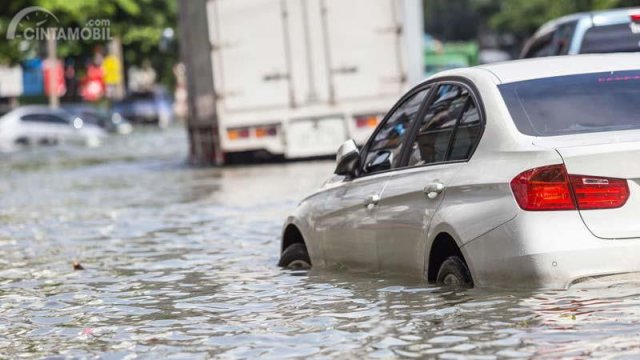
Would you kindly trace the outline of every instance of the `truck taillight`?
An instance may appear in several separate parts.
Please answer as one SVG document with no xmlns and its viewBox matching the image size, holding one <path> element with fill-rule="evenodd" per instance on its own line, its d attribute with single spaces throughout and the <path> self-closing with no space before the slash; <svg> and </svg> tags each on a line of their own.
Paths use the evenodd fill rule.
<svg viewBox="0 0 640 360">
<path fill-rule="evenodd" d="M 255 130 L 255 134 L 257 138 L 261 138 L 265 137 L 276 136 L 277 134 L 277 127 L 275 126 L 269 126 L 267 127 L 257 127 Z"/>
<path fill-rule="evenodd" d="M 629 188 L 626 180 L 622 179 L 608 178 L 580 175 L 569 175 L 564 165 L 560 164 L 535 168 L 522 172 L 511 181 L 511 187 L 517 202 L 522 209 L 530 211 L 609 209 L 624 206 L 629 196 Z"/>
<path fill-rule="evenodd" d="M 380 118 L 376 115 L 367 115 L 363 116 L 355 116 L 356 127 L 359 128 L 374 128 L 378 125 L 379 119 Z"/>
<path fill-rule="evenodd" d="M 259 138 L 270 137 L 277 136 L 278 132 L 278 127 L 275 125 L 270 125 L 266 126 L 261 126 L 238 128 L 233 128 L 227 129 L 227 134 L 229 139 L 231 140 L 248 139 L 252 137 Z"/>
<path fill-rule="evenodd" d="M 229 140 L 245 139 L 250 137 L 250 129 L 248 128 L 233 128 L 231 129 L 227 129 L 227 133 Z"/>
</svg>

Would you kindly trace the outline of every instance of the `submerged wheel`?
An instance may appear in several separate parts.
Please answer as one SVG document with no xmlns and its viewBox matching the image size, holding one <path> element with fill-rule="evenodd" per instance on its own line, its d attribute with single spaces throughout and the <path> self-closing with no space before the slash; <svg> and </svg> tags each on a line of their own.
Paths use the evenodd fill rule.
<svg viewBox="0 0 640 360">
<path fill-rule="evenodd" d="M 288 269 L 295 270 L 302 270 L 311 268 L 311 263 L 309 255 L 304 244 L 302 243 L 294 243 L 288 247 L 282 252 L 280 260 L 278 266 Z"/>
<path fill-rule="evenodd" d="M 441 285 L 459 287 L 471 287 L 474 285 L 468 268 L 464 261 L 459 256 L 450 256 L 441 265 L 437 275 L 436 284 Z"/>
</svg>

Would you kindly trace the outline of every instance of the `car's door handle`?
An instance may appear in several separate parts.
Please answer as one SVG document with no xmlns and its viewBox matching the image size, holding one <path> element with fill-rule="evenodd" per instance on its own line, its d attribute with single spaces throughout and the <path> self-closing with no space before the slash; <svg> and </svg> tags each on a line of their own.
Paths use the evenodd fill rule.
<svg viewBox="0 0 640 360">
<path fill-rule="evenodd" d="M 435 182 L 424 187 L 424 191 L 429 199 L 435 199 L 439 194 L 443 192 L 445 188 L 444 184 Z"/>
<path fill-rule="evenodd" d="M 380 195 L 376 194 L 372 194 L 368 196 L 364 203 L 365 207 L 369 208 L 367 209 L 372 209 L 377 205 L 381 198 L 380 199 Z"/>
</svg>

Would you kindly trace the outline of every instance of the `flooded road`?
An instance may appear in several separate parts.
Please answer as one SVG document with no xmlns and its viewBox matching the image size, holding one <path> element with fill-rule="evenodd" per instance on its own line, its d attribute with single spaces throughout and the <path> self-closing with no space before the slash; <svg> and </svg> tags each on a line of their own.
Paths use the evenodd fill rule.
<svg viewBox="0 0 640 360">
<path fill-rule="evenodd" d="M 101 148 L 41 148 L 0 156 L 0 354 L 1 358 L 82 357 L 118 358 L 145 357 L 192 358 L 278 358 L 293 357 L 344 358 L 435 357 L 444 358 L 531 358 L 637 356 L 640 352 L 640 283 L 611 284 L 608 288 L 576 289 L 565 291 L 515 292 L 477 289 L 452 292 L 411 280 L 326 272 L 289 272 L 278 269 L 279 234 L 284 217 L 306 193 L 316 188 L 332 172 L 333 162 L 312 162 L 218 169 L 196 169 L 185 166 L 187 144 L 183 129 L 176 128 L 165 132 L 143 131 L 128 137 L 112 138 Z M 72 261 L 78 261 L 85 269 L 74 271 Z"/>
</svg>

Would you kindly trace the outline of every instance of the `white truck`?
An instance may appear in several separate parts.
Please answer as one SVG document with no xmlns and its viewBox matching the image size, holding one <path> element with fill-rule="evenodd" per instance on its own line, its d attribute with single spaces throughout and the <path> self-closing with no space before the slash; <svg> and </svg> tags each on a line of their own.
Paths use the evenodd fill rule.
<svg viewBox="0 0 640 360">
<path fill-rule="evenodd" d="M 208 0 L 206 4 L 218 123 L 221 147 L 226 159 L 245 159 L 247 155 L 260 158 L 269 157 L 297 159 L 332 155 L 346 139 L 353 138 L 361 145 L 390 108 L 409 87 L 421 80 L 423 73 L 422 36 L 422 0 Z"/>
</svg>

